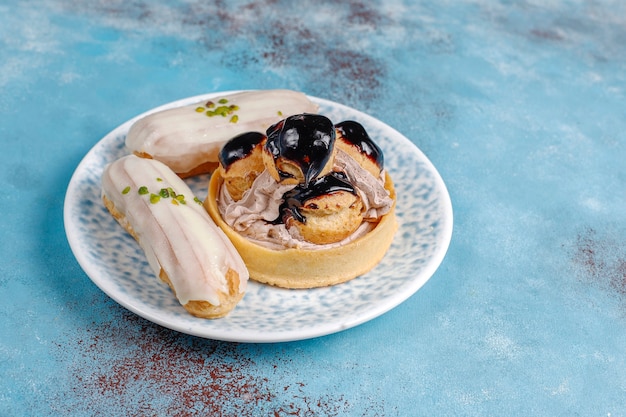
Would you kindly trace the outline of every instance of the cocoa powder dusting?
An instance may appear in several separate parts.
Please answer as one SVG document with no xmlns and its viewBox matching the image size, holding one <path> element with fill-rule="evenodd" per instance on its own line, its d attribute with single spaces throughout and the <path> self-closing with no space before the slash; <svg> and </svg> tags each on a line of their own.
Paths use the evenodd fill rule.
<svg viewBox="0 0 626 417">
<path fill-rule="evenodd" d="M 73 397 L 84 401 L 71 410 L 57 410 L 63 413 L 87 412 L 92 416 L 116 415 L 139 416 L 149 415 L 186 416 L 198 415 L 215 416 L 334 416 L 344 414 L 351 407 L 341 394 L 312 394 L 304 382 L 283 384 L 288 377 L 280 374 L 291 364 L 280 355 L 269 358 L 277 362 L 269 367 L 271 379 L 267 377 L 268 367 L 259 367 L 253 358 L 255 350 L 246 345 L 208 340 L 185 335 L 154 324 L 120 308 L 122 320 L 117 314 L 114 321 L 96 324 L 80 331 L 83 337 L 75 348 L 80 354 L 72 356 L 70 372 L 74 378 Z M 68 346 L 59 346 L 60 352 L 68 352 Z"/>
<path fill-rule="evenodd" d="M 276 0 L 261 0 L 238 6 L 229 6 L 228 2 L 190 2 L 182 7 L 178 22 L 181 26 L 180 32 L 197 39 L 201 54 L 203 50 L 213 55 L 217 52 L 221 53 L 220 64 L 227 68 L 237 71 L 244 67 L 250 73 L 275 72 L 279 74 L 296 72 L 297 83 L 306 92 L 330 99 L 339 99 L 344 103 L 351 105 L 375 101 L 386 91 L 382 81 L 387 78 L 388 62 L 379 51 L 358 45 L 364 29 L 382 33 L 398 24 L 384 9 L 361 1 L 350 1 L 338 6 L 326 25 L 317 24 L 298 6 L 280 9 L 280 13 L 275 12 L 278 6 Z M 163 17 L 158 8 L 152 8 L 146 2 L 127 2 L 122 5 L 108 6 L 106 1 L 100 5 L 83 6 L 78 2 L 72 2 L 73 12 L 105 14 L 120 19 L 131 19 L 140 27 L 153 27 L 162 23 Z M 240 48 L 235 41 L 245 42 L 246 48 Z M 319 7 L 320 13 L 324 13 L 325 7 Z"/>
<path fill-rule="evenodd" d="M 591 283 L 620 297 L 626 297 L 626 242 L 620 240 L 613 236 L 609 235 L 599 236 L 595 229 L 590 228 L 578 235 L 576 245 L 574 261 L 579 267 L 582 279 L 586 282 Z"/>
<path fill-rule="evenodd" d="M 385 80 L 387 69 L 386 63 L 368 50 L 360 50 L 351 46 L 345 35 L 355 28 L 361 32 L 363 24 L 375 29 L 385 25 L 392 26 L 393 22 L 372 8 L 360 2 L 353 2 L 348 5 L 348 10 L 339 19 L 341 23 L 330 27 L 317 28 L 309 23 L 306 15 L 295 14 L 291 17 L 284 14 L 267 13 L 268 7 L 247 7 L 255 12 L 249 16 L 263 16 L 264 25 L 251 24 L 242 17 L 240 13 L 234 13 L 223 16 L 221 27 L 228 28 L 226 39 L 234 36 L 251 38 L 250 47 L 244 51 L 232 51 L 222 59 L 223 65 L 236 68 L 256 66 L 278 70 L 282 68 L 297 69 L 298 73 L 309 74 L 307 78 L 315 84 L 324 97 L 340 96 L 343 102 L 370 102 L 375 100 L 384 88 L 381 80 Z M 214 40 L 203 42 L 214 51 Z M 306 79 L 301 79 L 300 83 L 307 83 Z"/>
<path fill-rule="evenodd" d="M 338 80 L 331 83 L 334 90 L 339 91 L 348 99 L 353 99 L 365 101 L 370 101 L 374 100 L 382 86 L 380 81 L 385 78 L 385 66 L 380 62 L 369 55 L 354 51 L 337 51 L 329 56 L 329 61 L 331 70 L 327 77 L 334 75 Z"/>
<path fill-rule="evenodd" d="M 352 24 L 358 24 L 370 26 L 375 29 L 380 25 L 382 21 L 387 20 L 385 16 L 368 4 L 360 1 L 351 1 L 349 4 L 349 13 L 347 17 L 347 21 Z"/>
<path fill-rule="evenodd" d="M 530 32 L 530 38 L 537 39 L 545 41 L 562 41 L 564 37 L 555 30 L 551 29 L 532 29 Z"/>
</svg>

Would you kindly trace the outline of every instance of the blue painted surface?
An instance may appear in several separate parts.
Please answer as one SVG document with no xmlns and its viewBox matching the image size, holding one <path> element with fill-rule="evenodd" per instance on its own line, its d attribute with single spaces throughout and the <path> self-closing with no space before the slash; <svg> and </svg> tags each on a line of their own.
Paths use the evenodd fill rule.
<svg viewBox="0 0 626 417">
<path fill-rule="evenodd" d="M 0 415 L 191 415 L 194 411 L 209 415 L 337 416 L 484 415 L 626 416 L 626 7 L 622 1 L 575 1 L 343 2 L 307 2 L 259 1 L 199 2 L 12 0 L 0 4 L 0 139 L 2 146 L 0 209 Z M 286 87 L 343 103 L 373 115 L 404 133 L 429 156 L 447 182 L 455 211 L 455 232 L 445 262 L 424 288 L 392 312 L 354 329 L 309 341 L 263 345 L 230 344 L 180 335 L 138 318 L 107 298 L 83 273 L 67 245 L 62 220 L 63 193 L 79 160 L 106 133 L 136 114 L 169 101 L 210 91 Z"/>
</svg>

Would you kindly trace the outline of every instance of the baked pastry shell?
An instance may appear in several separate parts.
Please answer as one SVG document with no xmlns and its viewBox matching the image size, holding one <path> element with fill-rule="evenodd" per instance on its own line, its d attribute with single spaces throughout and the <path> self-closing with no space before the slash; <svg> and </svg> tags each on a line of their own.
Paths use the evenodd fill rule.
<svg viewBox="0 0 626 417">
<path fill-rule="evenodd" d="M 395 211 L 396 194 L 390 175 L 386 174 L 385 186 L 394 202 L 390 211 L 380 219 L 377 225 L 370 232 L 345 245 L 318 249 L 289 248 L 281 250 L 275 250 L 254 243 L 231 228 L 222 218 L 218 208 L 217 199 L 223 180 L 219 169 L 212 174 L 209 184 L 207 197 L 203 205 L 216 223 L 227 235 L 242 257 L 248 269 L 251 279 L 263 283 L 285 288 L 311 288 L 329 286 L 343 283 L 366 273 L 376 266 L 383 258 L 390 246 L 398 226 Z"/>
</svg>

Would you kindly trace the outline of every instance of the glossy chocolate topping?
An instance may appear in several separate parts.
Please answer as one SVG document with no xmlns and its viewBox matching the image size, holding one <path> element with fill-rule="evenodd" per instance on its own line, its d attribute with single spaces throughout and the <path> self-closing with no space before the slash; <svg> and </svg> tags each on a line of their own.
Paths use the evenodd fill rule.
<svg viewBox="0 0 626 417">
<path fill-rule="evenodd" d="M 265 135 L 258 132 L 247 132 L 236 136 L 227 142 L 225 143 L 218 156 L 220 164 L 226 169 L 233 163 L 250 155 L 255 147 L 265 139 Z"/>
<path fill-rule="evenodd" d="M 363 126 L 359 123 L 354 121 L 349 120 L 336 124 L 335 126 L 345 140 L 358 148 L 361 153 L 377 164 L 377 165 L 382 171 L 384 162 L 383 153 L 376 143 L 371 139 Z"/>
<path fill-rule="evenodd" d="M 304 176 L 305 184 L 308 184 L 318 176 L 330 158 L 333 150 L 336 136 L 335 128 L 330 120 L 324 116 L 313 114 L 302 114 L 291 116 L 271 126 L 267 131 L 267 137 L 266 148 L 271 154 L 275 160 L 281 157 L 291 161 L 300 167 Z M 290 178 L 289 174 L 279 171 L 279 175 L 283 178 Z"/>
<path fill-rule="evenodd" d="M 304 184 L 300 184 L 283 195 L 284 200 L 279 209 L 280 216 L 274 223 L 283 223 L 286 217 L 292 216 L 298 221 L 302 223 L 306 223 L 306 219 L 299 210 L 308 200 L 335 192 L 346 191 L 356 195 L 356 191 L 353 185 L 349 181 L 345 173 L 341 172 L 332 172 L 324 176 L 317 178 L 306 187 Z"/>
</svg>

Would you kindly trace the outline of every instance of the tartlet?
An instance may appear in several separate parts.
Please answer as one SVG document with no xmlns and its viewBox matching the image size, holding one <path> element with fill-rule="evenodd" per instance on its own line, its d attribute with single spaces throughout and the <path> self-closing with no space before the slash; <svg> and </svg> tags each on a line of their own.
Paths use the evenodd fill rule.
<svg viewBox="0 0 626 417">
<path fill-rule="evenodd" d="M 213 173 L 209 182 L 207 197 L 203 204 L 210 216 L 229 238 L 243 259 L 253 280 L 283 288 L 312 288 L 340 284 L 367 273 L 381 261 L 391 244 L 398 226 L 395 214 L 396 195 L 392 179 L 383 168 L 382 152 L 362 128 L 356 137 L 321 115 L 304 114 L 291 116 L 268 129 L 267 136 L 258 134 L 235 138 L 226 144 L 220 156 L 220 166 Z M 253 186 L 247 190 L 236 189 L 236 198 L 232 197 L 234 180 L 242 178 L 252 169 L 257 170 L 261 151 L 266 170 L 255 176 Z M 378 151 L 375 155 L 362 149 L 346 151 L 359 154 L 354 157 L 334 147 L 336 130 L 340 140 L 358 144 L 366 142 Z M 345 183 L 346 187 L 330 186 L 320 191 L 314 188 L 324 179 Z M 359 211 L 356 226 L 346 226 L 347 218 L 355 208 Z M 302 224 L 292 230 L 292 223 L 306 223 L 308 216 L 315 212 L 315 225 Z M 276 199 L 276 195 L 282 196 L 269 205 L 256 212 L 259 201 Z M 276 152 L 280 139 L 291 146 L 287 151 Z M 347 227 L 348 232 L 327 238 L 328 232 Z M 262 224 L 260 230 L 249 226 L 248 216 L 252 213 L 254 225 Z M 364 166 L 360 157 L 369 159 L 372 166 Z M 300 199 L 301 194 L 311 194 L 312 198 Z M 384 194 L 384 204 L 379 201 L 379 194 Z M 276 138 L 278 129 L 283 138 Z M 319 230 L 315 230 L 316 224 L 322 224 Z M 330 221 L 323 223 L 326 214 Z"/>
<path fill-rule="evenodd" d="M 218 169 L 211 177 L 208 188 L 208 195 L 204 202 L 204 207 L 215 222 L 227 235 L 245 262 L 251 279 L 263 283 L 286 288 L 310 288 L 334 285 L 346 282 L 368 272 L 381 261 L 391 244 L 398 226 L 395 214 L 395 203 L 389 212 L 380 218 L 377 225 L 366 234 L 344 245 L 323 247 L 316 249 L 288 248 L 284 249 L 273 249 L 254 243 L 234 230 L 223 220 L 218 208 L 217 197 L 224 181 Z M 395 202 L 395 192 L 390 176 L 386 174 L 386 188 Z"/>
</svg>

